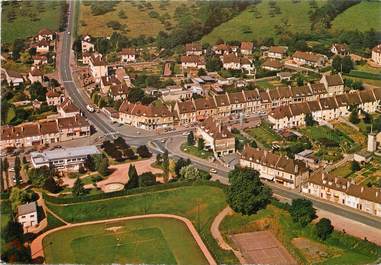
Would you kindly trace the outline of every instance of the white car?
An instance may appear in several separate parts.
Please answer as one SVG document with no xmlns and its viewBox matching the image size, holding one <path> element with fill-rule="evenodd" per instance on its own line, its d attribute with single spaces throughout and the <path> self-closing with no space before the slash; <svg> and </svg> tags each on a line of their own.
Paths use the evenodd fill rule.
<svg viewBox="0 0 381 265">
<path fill-rule="evenodd" d="M 90 105 L 86 105 L 87 110 L 90 112 L 94 112 L 95 111 L 94 107 L 93 107 Z"/>
<path fill-rule="evenodd" d="M 181 135 L 186 136 L 190 135 L 189 134 L 189 132 L 185 132 Z"/>
<path fill-rule="evenodd" d="M 217 172 L 217 170 L 213 168 L 212 168 L 208 171 L 211 173 L 216 174 Z"/>
</svg>

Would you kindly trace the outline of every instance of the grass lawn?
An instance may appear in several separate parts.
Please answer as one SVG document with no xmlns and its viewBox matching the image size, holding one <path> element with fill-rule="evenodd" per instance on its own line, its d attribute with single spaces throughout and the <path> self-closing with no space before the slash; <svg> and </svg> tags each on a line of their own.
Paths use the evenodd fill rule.
<svg viewBox="0 0 381 265">
<path fill-rule="evenodd" d="M 375 86 L 380 86 L 381 88 L 381 80 L 368 79 L 364 78 L 350 76 L 346 74 L 345 75 L 344 73 L 343 78 L 353 79 L 352 80 L 358 81 L 362 81 L 364 83 Z"/>
<path fill-rule="evenodd" d="M 186 227 L 181 221 L 163 218 L 152 218 L 148 219 L 130 220 L 121 222 L 105 224 L 98 224 L 72 228 L 59 231 L 49 235 L 45 238 L 43 243 L 45 247 L 46 262 L 51 264 L 66 263 L 87 264 L 91 263 L 98 264 L 114 263 L 127 264 L 208 264 L 206 259 Z M 55 246 L 59 243 L 59 247 Z"/>
<path fill-rule="evenodd" d="M 365 145 L 367 140 L 366 136 L 362 133 L 349 126 L 344 123 L 339 123 L 334 125 L 336 129 L 337 129 L 346 134 L 357 143 L 362 144 L 360 145 Z"/>
<path fill-rule="evenodd" d="M 180 149 L 184 152 L 203 159 L 208 159 L 212 157 L 213 157 L 213 152 L 210 151 L 200 150 L 196 147 L 198 146 L 192 146 L 188 145 L 186 142 L 181 145 Z"/>
<path fill-rule="evenodd" d="M 259 211 L 256 215 L 246 216 L 236 214 L 226 217 L 221 224 L 220 229 L 226 239 L 230 241 L 229 235 L 239 233 L 266 230 L 270 230 L 297 260 L 301 264 L 367 264 L 375 262 L 381 255 L 381 248 L 375 245 L 336 231 L 325 241 L 321 241 L 317 238 L 313 224 L 311 224 L 302 229 L 299 225 L 293 223 L 289 213 L 270 204 L 266 209 Z M 313 256 L 309 255 L 312 252 L 307 252 L 305 248 L 298 248 L 295 243 L 295 239 L 303 239 L 311 245 L 311 250 L 315 252 Z M 315 249 L 317 245 L 319 252 Z"/>
<path fill-rule="evenodd" d="M 215 28 L 212 32 L 202 38 L 202 42 L 213 44 L 220 38 L 226 41 L 235 40 L 242 40 L 252 41 L 253 39 L 260 40 L 270 37 L 279 38 L 280 36 L 275 33 L 274 26 L 284 25 L 281 22 L 287 20 L 287 26 L 285 26 L 283 31 L 298 32 L 310 32 L 310 25 L 309 12 L 311 8 L 308 1 L 302 1 L 295 3 L 291 0 L 276 1 L 276 5 L 280 8 L 282 14 L 275 14 L 272 18 L 269 14 L 270 8 L 269 4 L 270 0 L 262 0 L 259 4 L 250 6 L 239 15 Z M 325 1 L 317 0 L 318 5 L 320 5 Z"/>
<path fill-rule="evenodd" d="M 377 74 L 381 74 L 381 68 L 377 68 L 371 67 L 371 66 L 367 64 L 362 64 L 364 65 L 355 65 L 355 70 L 361 71 L 364 72 L 368 72 Z"/>
<path fill-rule="evenodd" d="M 37 34 L 40 29 L 45 28 L 55 31 L 59 29 L 60 15 L 64 2 L 58 1 L 20 1 L 16 2 L 2 2 L 2 16 L 1 21 L 2 25 L 2 29 L 1 33 L 2 43 L 13 43 L 14 40 L 18 38 L 23 39 Z M 8 17 L 12 15 L 12 12 L 15 16 L 14 21 L 9 21 Z"/>
<path fill-rule="evenodd" d="M 48 230 L 61 226 L 65 225 L 65 224 L 51 214 L 52 213 L 47 212 L 47 220 L 48 224 L 47 229 Z"/>
<path fill-rule="evenodd" d="M 332 24 L 332 31 L 348 30 L 349 29 L 353 30 L 366 31 L 372 28 L 376 30 L 376 31 L 381 29 L 381 22 L 380 18 L 381 10 L 381 1 L 361 1 L 361 3 L 355 5 L 346 10 L 335 18 Z"/>
<path fill-rule="evenodd" d="M 175 20 L 174 15 L 176 8 L 183 4 L 187 4 L 187 2 L 179 1 L 169 1 L 166 3 L 164 8 L 160 8 L 161 1 L 150 1 L 152 9 L 145 8 L 143 2 L 126 1 L 122 1 L 115 6 L 113 11 L 108 12 L 102 15 L 94 16 L 91 11 L 91 6 L 87 5 L 82 2 L 80 6 L 79 25 L 79 34 L 89 34 L 95 36 L 110 36 L 115 31 L 125 33 L 130 37 L 139 37 L 140 35 L 151 36 L 156 36 L 161 31 L 166 31 L 165 27 L 159 19 L 151 17 L 149 13 L 153 11 L 157 12 L 161 16 L 168 13 L 169 17 L 168 21 L 174 27 L 178 22 Z M 114 30 L 106 24 L 111 21 L 117 21 L 126 28 L 123 30 Z M 125 18 L 120 17 L 119 13 L 122 9 L 126 16 Z"/>
<path fill-rule="evenodd" d="M 238 262 L 232 252 L 221 250 L 210 234 L 210 227 L 214 218 L 226 205 L 224 192 L 220 188 L 206 185 L 192 185 L 194 186 L 183 187 L 167 190 L 109 199 L 105 200 L 72 204 L 65 206 L 55 205 L 47 203 L 48 207 L 64 219 L 73 222 L 81 222 L 93 220 L 109 219 L 117 217 L 139 215 L 149 213 L 164 213 L 180 215 L 185 217 L 192 221 L 210 251 L 212 252 L 219 263 L 236 263 Z"/>
<path fill-rule="evenodd" d="M 342 177 L 346 178 L 351 176 L 354 173 L 351 168 L 351 163 L 345 163 L 345 164 L 337 168 L 330 172 L 333 175 L 338 177 Z"/>
<path fill-rule="evenodd" d="M 301 128 L 300 130 L 302 133 L 313 141 L 317 142 L 322 143 L 322 139 L 325 138 L 330 140 L 338 144 L 338 145 L 346 147 L 347 146 L 351 147 L 354 143 L 354 141 L 349 136 L 342 132 L 337 130 L 333 130 L 326 126 L 315 126 L 311 127 Z"/>
<path fill-rule="evenodd" d="M 0 222 L 1 232 L 11 219 L 11 211 L 12 213 L 11 206 L 9 200 L 2 200 L 1 203 L 0 208 L 1 206 L 1 224 Z M 3 247 L 5 243 L 6 243 L 3 237 L 3 235 L 2 233 L 1 240 L 1 244 Z"/>
<path fill-rule="evenodd" d="M 262 122 L 261 126 L 255 128 L 251 128 L 244 131 L 247 133 L 257 141 L 258 141 L 264 146 L 267 148 L 271 148 L 273 142 L 282 140 L 281 136 L 279 135 L 269 127 L 270 126 Z"/>
</svg>

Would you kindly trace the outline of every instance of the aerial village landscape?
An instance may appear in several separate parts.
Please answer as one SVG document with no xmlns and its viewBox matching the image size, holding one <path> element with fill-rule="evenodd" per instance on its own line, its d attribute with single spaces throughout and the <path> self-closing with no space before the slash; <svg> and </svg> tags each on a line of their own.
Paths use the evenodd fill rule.
<svg viewBox="0 0 381 265">
<path fill-rule="evenodd" d="M 1 246 L 1 262 L 13 264 L 372 264 L 381 264 L 381 0 L 333 0 L 171 1 L 1 1 L 1 134 L 0 138 Z"/>
</svg>

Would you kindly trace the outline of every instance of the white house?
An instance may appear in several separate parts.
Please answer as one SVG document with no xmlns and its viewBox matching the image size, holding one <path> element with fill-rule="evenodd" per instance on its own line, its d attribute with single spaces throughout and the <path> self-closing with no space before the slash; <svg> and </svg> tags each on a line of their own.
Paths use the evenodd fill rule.
<svg viewBox="0 0 381 265">
<path fill-rule="evenodd" d="M 13 84 L 13 86 L 19 86 L 19 85 L 24 83 L 24 81 L 23 77 L 20 73 L 10 70 L 4 70 L 5 78 L 8 84 Z"/>
<path fill-rule="evenodd" d="M 305 65 L 313 67 L 323 67 L 328 60 L 327 56 L 321 54 L 310 52 L 308 52 L 296 51 L 293 55 L 292 57 L 294 62 L 299 65 Z"/>
<path fill-rule="evenodd" d="M 75 117 L 75 116 L 80 114 L 80 112 L 79 108 L 75 106 L 69 98 L 66 98 L 61 104 L 57 106 L 57 110 L 60 116 L 63 117 Z"/>
<path fill-rule="evenodd" d="M 203 56 L 191 55 L 187 56 L 181 56 L 181 60 L 182 68 L 184 69 L 191 68 L 195 68 L 202 69 L 200 68 L 206 69 L 205 60 Z"/>
<path fill-rule="evenodd" d="M 331 47 L 331 52 L 336 55 L 343 56 L 348 56 L 350 54 L 348 46 L 344 43 L 333 43 Z"/>
<path fill-rule="evenodd" d="M 136 60 L 136 52 L 135 48 L 123 48 L 120 53 L 119 53 L 121 57 L 121 61 L 122 63 L 135 62 Z"/>
<path fill-rule="evenodd" d="M 50 41 L 44 39 L 35 44 L 36 52 L 36 53 L 41 54 L 45 54 L 49 52 L 50 42 Z"/>
<path fill-rule="evenodd" d="M 38 68 L 36 67 L 32 67 L 32 68 L 28 75 L 28 79 L 29 79 L 31 83 L 38 82 L 43 83 L 43 75 L 42 71 Z"/>
<path fill-rule="evenodd" d="M 338 74 L 332 74 L 334 75 L 324 74 L 322 77 L 320 81 L 320 83 L 323 83 L 326 89 L 330 95 L 334 95 L 341 94 L 344 92 L 344 82 L 342 77 L 340 73 Z"/>
<path fill-rule="evenodd" d="M 96 81 L 96 82 L 100 82 L 101 77 L 107 75 L 107 67 L 106 63 L 101 54 L 92 54 L 89 61 L 89 66 L 91 75 L 93 76 Z"/>
<path fill-rule="evenodd" d="M 38 225 L 38 219 L 37 204 L 36 201 L 25 204 L 19 205 L 17 209 L 17 219 L 20 224 L 25 228 L 27 228 Z"/>
<path fill-rule="evenodd" d="M 40 41 L 45 40 L 49 41 L 53 40 L 53 32 L 46 28 L 42 29 L 38 32 L 38 33 L 36 37 L 37 40 Z"/>
<path fill-rule="evenodd" d="M 277 59 L 282 59 L 286 56 L 288 48 L 289 47 L 283 46 L 271 46 L 268 51 L 267 51 L 265 55 L 270 58 Z"/>
<path fill-rule="evenodd" d="M 81 42 L 82 52 L 82 53 L 89 52 L 94 52 L 95 48 L 95 46 L 92 42 L 91 44 L 91 37 L 89 35 L 85 35 L 87 36 L 84 36 Z"/>
<path fill-rule="evenodd" d="M 192 42 L 194 43 L 187 43 L 185 46 L 186 55 L 188 56 L 192 55 L 196 55 L 198 56 L 202 55 L 203 52 L 201 43 L 197 42 Z"/>
<path fill-rule="evenodd" d="M 371 57 L 372 61 L 379 65 L 381 65 L 381 44 L 379 44 L 373 48 L 372 51 L 372 55 Z"/>
</svg>

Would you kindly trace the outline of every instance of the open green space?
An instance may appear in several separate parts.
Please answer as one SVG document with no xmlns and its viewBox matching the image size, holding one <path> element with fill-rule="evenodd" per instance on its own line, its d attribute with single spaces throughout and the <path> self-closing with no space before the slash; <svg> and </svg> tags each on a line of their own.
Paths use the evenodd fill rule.
<svg viewBox="0 0 381 265">
<path fill-rule="evenodd" d="M 351 168 L 351 163 L 345 163 L 345 164 L 341 166 L 336 168 L 332 171 L 330 172 L 333 176 L 342 177 L 346 178 L 350 176 L 354 173 Z"/>
<path fill-rule="evenodd" d="M 263 40 L 270 37 L 278 38 L 285 32 L 310 32 L 311 23 L 309 17 L 309 13 L 312 9 L 308 1 L 294 1 L 290 0 L 274 1 L 279 8 L 280 14 L 271 11 L 270 0 L 264 0 L 257 4 L 249 6 L 247 9 L 237 16 L 215 28 L 212 32 L 202 38 L 202 42 L 213 44 L 219 39 L 222 39 L 226 41 L 237 40 L 242 40 L 251 41 L 255 39 L 258 40 Z M 322 5 L 325 1 L 320 0 L 316 1 L 318 5 Z M 276 27 L 280 29 L 281 34 L 277 35 Z"/>
<path fill-rule="evenodd" d="M 366 136 L 362 133 L 354 128 L 344 123 L 336 123 L 338 124 L 334 124 L 335 129 L 337 129 L 343 133 L 347 135 L 357 143 L 364 145 L 366 142 Z"/>
<path fill-rule="evenodd" d="M 181 150 L 182 151 L 191 155 L 196 156 L 203 159 L 208 159 L 214 156 L 212 151 L 199 150 L 197 146 L 189 145 L 186 142 L 182 144 L 180 148 Z"/>
<path fill-rule="evenodd" d="M 132 1 L 120 1 L 111 10 L 103 14 L 95 15 L 91 8 L 92 2 L 82 2 L 80 6 L 79 23 L 79 34 L 88 34 L 99 37 L 110 36 L 114 31 L 123 33 L 130 37 L 139 37 L 140 35 L 151 36 L 155 36 L 161 31 L 165 31 L 173 28 L 177 23 L 175 16 L 176 9 L 184 4 L 188 9 L 190 5 L 185 1 L 150 1 L 146 2 Z M 120 29 L 114 29 L 107 24 L 111 22 L 115 22 L 121 24 Z M 99 10 L 104 5 L 103 1 L 97 4 Z"/>
<path fill-rule="evenodd" d="M 224 192 L 221 188 L 204 184 L 194 184 L 191 186 L 187 186 L 154 192 L 138 194 L 122 197 L 63 205 L 47 203 L 48 207 L 62 218 L 70 222 L 81 222 L 95 220 L 101 220 L 120 217 L 156 213 L 162 213 L 173 214 L 183 216 L 191 220 L 197 230 L 210 251 L 213 253 L 218 263 L 236 263 L 238 262 L 232 252 L 220 249 L 216 242 L 210 234 L 210 227 L 212 222 L 215 217 L 226 205 Z"/>
<path fill-rule="evenodd" d="M 293 222 L 288 212 L 270 204 L 266 209 L 259 211 L 257 214 L 249 216 L 243 216 L 239 214 L 234 214 L 225 218 L 221 224 L 220 229 L 226 240 L 230 241 L 229 235 L 240 233 L 266 230 L 270 230 L 277 238 L 297 260 L 299 264 L 368 264 L 376 262 L 381 257 L 381 248 L 371 243 L 350 236 L 337 231 L 335 231 L 324 241 L 319 240 L 313 224 L 310 224 L 303 228 Z M 302 249 L 294 243 L 298 239 L 303 239 L 306 243 Z M 311 252 L 314 252 L 312 257 Z"/>
<path fill-rule="evenodd" d="M 371 66 L 366 63 L 365 64 L 359 65 L 356 64 L 355 66 L 355 70 L 356 70 L 364 72 L 368 72 L 377 74 L 381 75 L 381 68 L 376 68 Z"/>
<path fill-rule="evenodd" d="M 60 15 L 62 11 L 62 7 L 65 2 L 59 1 L 32 1 L 16 1 L 2 2 L 2 15 L 1 20 L 2 28 L 1 33 L 2 43 L 12 43 L 16 39 L 24 39 L 32 36 L 36 34 L 43 28 L 49 28 L 50 30 L 57 31 L 59 27 L 60 19 Z"/>
<path fill-rule="evenodd" d="M 11 207 L 9 200 L 2 200 L 1 203 L 1 216 L 0 220 L 1 220 L 0 226 L 1 230 L 1 232 L 11 219 L 12 210 Z M 5 243 L 6 243 L 3 237 L 3 233 L 0 234 L 2 234 L 1 239 L 1 244 L 3 247 Z"/>
<path fill-rule="evenodd" d="M 279 135 L 273 130 L 271 128 L 268 124 L 264 123 L 263 123 L 258 127 L 245 130 L 246 134 L 247 133 L 257 141 L 258 141 L 264 146 L 267 148 L 271 148 L 272 144 L 277 141 L 281 141 L 282 137 Z"/>
<path fill-rule="evenodd" d="M 372 29 L 372 28 L 378 32 L 381 28 L 381 22 L 380 18 L 381 10 L 381 1 L 362 1 L 362 2 L 351 7 L 346 10 L 340 14 L 333 20 L 332 25 L 332 31 L 353 30 L 366 31 Z"/>
<path fill-rule="evenodd" d="M 45 248 L 46 262 L 50 264 L 66 263 L 75 264 L 107 264 L 111 263 L 130 264 L 207 264 L 207 261 L 185 224 L 178 220 L 166 218 L 148 218 L 101 224 L 97 224 L 77 227 L 61 230 L 48 235 L 43 242 Z"/>
</svg>

